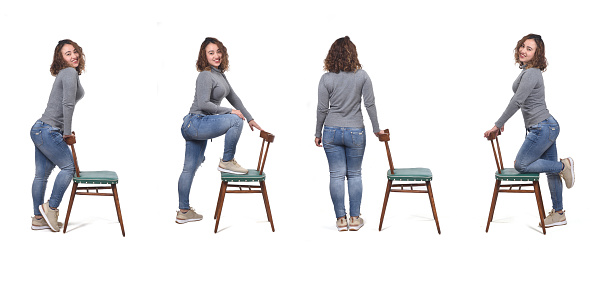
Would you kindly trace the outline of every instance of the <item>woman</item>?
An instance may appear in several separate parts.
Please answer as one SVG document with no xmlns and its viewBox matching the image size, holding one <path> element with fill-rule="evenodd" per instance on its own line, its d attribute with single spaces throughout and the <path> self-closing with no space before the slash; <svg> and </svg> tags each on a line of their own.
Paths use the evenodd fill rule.
<svg viewBox="0 0 609 283">
<path fill-rule="evenodd" d="M 574 160 L 569 157 L 558 161 L 556 143 L 560 130 L 559 124 L 550 114 L 546 106 L 545 97 L 545 89 L 542 74 L 546 69 L 547 63 L 545 56 L 545 45 L 540 35 L 530 34 L 519 40 L 514 50 L 515 62 L 519 64 L 522 71 L 513 84 L 512 88 L 514 94 L 502 116 L 497 121 L 492 129 L 485 132 L 483 136 L 488 137 L 500 130 L 504 131 L 504 125 L 511 116 L 520 108 L 522 112 L 528 134 L 516 157 L 515 168 L 519 173 L 546 173 L 553 204 L 553 208 L 544 221 L 546 228 L 565 224 L 567 223 L 562 200 L 562 176 L 568 189 L 574 185 Z"/>
<path fill-rule="evenodd" d="M 35 176 L 32 187 L 32 195 L 35 215 L 32 219 L 32 230 L 49 229 L 57 233 L 61 225 L 58 221 L 59 212 L 57 208 L 60 204 L 63 196 L 73 177 L 75 170 L 71 152 L 67 145 L 73 144 L 75 140 L 72 131 L 72 117 L 76 103 L 84 96 L 84 90 L 79 81 L 79 75 L 85 70 L 85 56 L 80 46 L 69 39 L 65 39 L 58 42 L 54 52 L 53 60 L 50 70 L 51 74 L 56 77 L 51 92 L 46 109 L 42 116 L 31 128 L 31 138 L 35 146 Z M 43 202 L 48 178 L 54 166 L 58 166 L 61 170 L 56 177 L 50 199 L 44 204 Z"/>
<path fill-rule="evenodd" d="M 364 225 L 364 221 L 360 216 L 360 208 L 362 192 L 361 167 L 366 142 L 363 118 L 361 111 L 361 101 L 363 96 L 366 109 L 376 135 L 383 133 L 379 128 L 373 90 L 371 80 L 358 61 L 356 47 L 348 36 L 337 39 L 332 45 L 324 62 L 324 70 L 329 71 L 321 77 L 318 89 L 317 124 L 315 136 L 315 145 L 322 148 L 322 142 L 328 160 L 330 173 L 330 192 L 337 220 L 336 225 L 339 231 L 357 231 Z M 350 217 L 348 222 L 344 202 L 344 181 L 347 176 L 349 195 Z"/>
<path fill-rule="evenodd" d="M 196 66 L 199 73 L 196 83 L 195 97 L 189 113 L 185 116 L 181 129 L 182 135 L 186 141 L 186 146 L 184 166 L 179 179 L 178 189 L 179 197 L 179 210 L 176 217 L 176 222 L 180 224 L 200 220 L 204 217 L 189 206 L 189 193 L 195 173 L 205 158 L 204 153 L 208 139 L 215 138 L 225 134 L 224 153 L 218 166 L 218 170 L 235 174 L 245 174 L 249 171 L 240 166 L 234 158 L 237 143 L 241 135 L 243 120 L 247 119 L 250 129 L 262 130 L 246 109 L 228 82 L 224 74 L 229 66 L 228 56 L 226 47 L 218 39 L 209 37 L 202 42 Z M 220 103 L 225 97 L 235 109 L 221 107 Z"/>
</svg>

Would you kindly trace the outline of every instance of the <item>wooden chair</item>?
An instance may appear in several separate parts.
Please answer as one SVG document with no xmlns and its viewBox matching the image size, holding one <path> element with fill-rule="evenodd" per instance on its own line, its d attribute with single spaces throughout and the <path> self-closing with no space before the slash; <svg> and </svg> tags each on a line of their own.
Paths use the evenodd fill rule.
<svg viewBox="0 0 609 283">
<path fill-rule="evenodd" d="M 498 132 L 494 134 L 491 134 L 488 138 L 491 142 L 496 163 L 497 169 L 495 176 L 496 181 L 488 219 L 486 228 L 486 232 L 488 232 L 490 224 L 493 219 L 495 209 L 498 196 L 499 193 L 534 193 L 536 197 L 537 203 L 543 233 L 545 236 L 546 232 L 544 218 L 545 213 L 539 185 L 539 173 L 528 173 L 522 174 L 513 168 L 504 168 L 498 138 L 501 133 Z M 533 187 L 533 190 L 522 189 L 522 187 Z M 502 181 L 510 181 L 510 184 L 502 184 Z"/>
<path fill-rule="evenodd" d="M 275 136 L 265 131 L 260 131 L 260 137 L 263 139 L 258 164 L 256 171 L 250 168 L 247 174 L 242 175 L 223 172 L 221 174 L 221 179 L 222 181 L 218 201 L 214 218 L 216 221 L 214 232 L 217 233 L 219 223 L 225 196 L 226 193 L 261 193 L 262 195 L 267 214 L 267 218 L 270 223 L 272 231 L 275 232 L 265 182 L 266 174 L 263 172 L 270 144 L 274 141 Z M 253 182 L 258 182 L 258 185 L 246 185 L 241 183 L 251 183 Z M 237 189 L 226 189 L 228 188 L 239 188 Z"/>
<path fill-rule="evenodd" d="M 117 191 L 118 175 L 113 171 L 80 171 L 74 146 L 72 143 L 71 147 L 75 168 L 75 175 L 73 178 L 73 185 L 68 208 L 64 224 L 63 231 L 65 233 L 67 229 L 69 219 L 73 203 L 76 195 L 113 196 L 118 218 L 120 224 L 123 237 L 125 236 L 125 232 L 120 207 Z M 93 186 L 79 187 L 79 184 L 83 184 L 106 185 L 104 186 Z M 98 192 L 101 190 L 111 190 L 111 193 L 106 193 Z M 75 143 L 75 139 L 72 139 L 73 143 Z"/>
<path fill-rule="evenodd" d="M 428 194 L 432 210 L 438 233 L 441 234 L 440 228 L 437 215 L 431 186 L 432 174 L 431 170 L 426 168 L 394 168 L 394 167 L 388 143 L 390 139 L 389 130 L 386 129 L 384 134 L 379 135 L 379 141 L 384 142 L 385 143 L 388 160 L 390 168 L 387 173 L 388 180 L 379 227 L 379 231 L 381 231 L 390 192 L 415 193 L 426 193 Z M 416 190 L 412 188 L 421 186 L 425 186 L 427 190 Z M 393 184 L 395 181 L 404 181 L 410 183 Z M 404 187 L 408 187 L 411 189 L 404 189 Z"/>
</svg>

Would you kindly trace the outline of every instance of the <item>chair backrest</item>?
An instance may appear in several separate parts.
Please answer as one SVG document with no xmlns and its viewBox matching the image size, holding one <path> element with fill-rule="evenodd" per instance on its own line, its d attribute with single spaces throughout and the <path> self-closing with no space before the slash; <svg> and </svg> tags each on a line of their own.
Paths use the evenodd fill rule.
<svg viewBox="0 0 609 283">
<path fill-rule="evenodd" d="M 76 142 L 75 136 L 72 140 L 72 144 L 70 144 L 70 145 L 72 152 L 73 159 L 75 168 L 75 172 L 77 177 L 80 177 L 80 172 L 79 168 L 76 154 L 74 145 Z M 72 132 L 73 135 L 76 135 L 74 134 L 76 133 Z"/>
<path fill-rule="evenodd" d="M 394 167 L 388 142 L 390 139 L 390 134 L 388 129 L 384 129 L 384 134 L 379 134 L 378 138 L 380 139 L 378 140 L 385 143 L 388 160 L 390 168 L 391 174 L 395 174 L 394 169 Z"/>
<path fill-rule="evenodd" d="M 497 169 L 500 174 L 504 168 L 502 157 L 499 144 L 498 137 L 501 133 L 500 131 L 495 132 L 497 133 L 493 133 L 488 136 L 487 139 L 490 140 L 492 145 L 494 157 L 496 162 Z M 496 143 L 496 148 L 495 145 L 495 141 Z"/>
<path fill-rule="evenodd" d="M 265 165 L 269 147 L 270 145 L 274 140 L 275 136 L 272 134 L 264 131 L 260 131 L 260 137 L 263 139 L 258 163 L 257 170 L 258 171 L 262 174 Z M 265 147 L 265 142 L 266 144 L 266 150 Z"/>
</svg>

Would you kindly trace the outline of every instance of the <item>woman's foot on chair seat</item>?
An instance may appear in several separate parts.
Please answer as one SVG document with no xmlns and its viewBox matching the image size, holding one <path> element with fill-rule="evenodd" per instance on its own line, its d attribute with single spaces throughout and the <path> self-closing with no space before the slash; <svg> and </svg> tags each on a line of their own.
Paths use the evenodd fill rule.
<svg viewBox="0 0 609 283">
<path fill-rule="evenodd" d="M 568 157 L 560 160 L 564 164 L 563 169 L 560 173 L 560 176 L 564 179 L 566 186 L 570 189 L 574 184 L 575 179 L 574 172 L 574 162 L 572 158 Z"/>
<path fill-rule="evenodd" d="M 224 172 L 235 174 L 247 174 L 248 170 L 242 167 L 238 164 L 234 158 L 232 160 L 224 162 L 221 158 L 218 166 L 218 170 Z"/>
<path fill-rule="evenodd" d="M 203 219 L 203 217 L 201 214 L 197 214 L 194 209 L 191 206 L 187 212 L 182 212 L 181 210 L 177 210 L 176 223 L 181 224 L 194 221 L 199 221 Z"/>
<path fill-rule="evenodd" d="M 349 224 L 349 230 L 352 231 L 357 231 L 364 225 L 364 221 L 363 218 L 359 217 L 350 217 Z"/>
</svg>

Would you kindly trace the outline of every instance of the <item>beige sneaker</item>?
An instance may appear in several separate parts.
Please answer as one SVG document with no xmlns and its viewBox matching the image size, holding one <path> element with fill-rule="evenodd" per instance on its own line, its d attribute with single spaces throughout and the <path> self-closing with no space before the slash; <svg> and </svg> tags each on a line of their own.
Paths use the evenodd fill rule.
<svg viewBox="0 0 609 283">
<path fill-rule="evenodd" d="M 55 232 L 59 232 L 60 229 L 58 223 L 59 210 L 58 209 L 54 210 L 50 208 L 48 201 L 47 202 L 39 206 L 39 209 L 44 219 L 49 226 L 51 230 Z"/>
<path fill-rule="evenodd" d="M 203 217 L 201 214 L 197 214 L 194 209 L 195 208 L 190 207 L 190 209 L 185 213 L 183 213 L 179 210 L 178 209 L 177 214 L 175 222 L 179 224 L 183 224 L 189 222 L 195 221 L 199 221 L 203 219 Z"/>
<path fill-rule="evenodd" d="M 575 179 L 574 172 L 574 162 L 572 158 L 568 157 L 564 159 L 561 159 L 561 161 L 564 165 L 564 169 L 560 172 L 560 176 L 564 179 L 566 186 L 570 189 L 574 184 Z"/>
<path fill-rule="evenodd" d="M 221 158 L 218 166 L 218 170 L 224 172 L 235 174 L 247 174 L 248 170 L 242 167 L 237 163 L 235 159 L 234 159 L 224 162 Z"/>
<path fill-rule="evenodd" d="M 34 230 L 38 230 L 51 229 L 44 219 L 45 218 L 37 219 L 35 218 L 37 217 L 32 217 L 32 224 L 31 229 Z M 63 228 L 63 224 L 62 222 L 58 222 L 59 229 L 61 230 L 62 226 Z"/>
<path fill-rule="evenodd" d="M 364 226 L 364 222 L 363 218 L 359 217 L 350 217 L 349 222 L 349 230 L 352 231 L 357 231 L 362 227 Z"/>
<path fill-rule="evenodd" d="M 339 218 L 338 218 L 336 222 L 336 226 L 338 230 L 338 231 L 342 232 L 343 231 L 347 231 L 348 229 L 348 224 L 346 216 L 345 217 Z"/>
<path fill-rule="evenodd" d="M 564 210 L 563 211 L 562 215 L 558 213 L 553 209 L 552 210 L 544 220 L 545 227 L 547 228 L 555 226 L 567 225 L 566 217 L 566 214 Z M 541 223 L 539 223 L 540 228 L 541 227 Z"/>
</svg>

